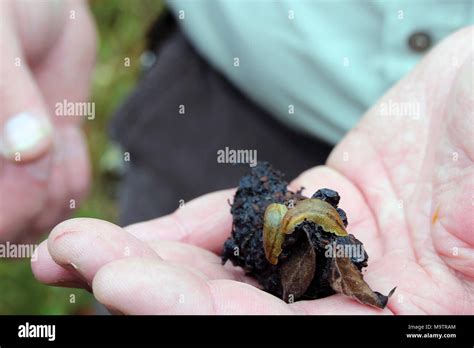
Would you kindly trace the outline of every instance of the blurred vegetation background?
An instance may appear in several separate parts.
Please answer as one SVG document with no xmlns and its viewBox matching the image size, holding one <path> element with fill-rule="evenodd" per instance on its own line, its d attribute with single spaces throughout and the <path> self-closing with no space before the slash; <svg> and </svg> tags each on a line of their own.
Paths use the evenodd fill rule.
<svg viewBox="0 0 474 348">
<path fill-rule="evenodd" d="M 96 118 L 92 121 L 86 121 L 84 125 L 88 140 L 93 170 L 93 184 L 89 197 L 78 209 L 75 216 L 91 217 L 103 219 L 114 222 L 117 218 L 117 210 L 114 181 L 109 172 L 110 167 L 114 167 L 115 151 L 107 136 L 108 121 L 115 110 L 134 86 L 140 73 L 139 59 L 145 48 L 145 34 L 153 21 L 163 9 L 163 0 L 91 0 L 90 6 L 96 21 L 99 38 L 97 63 L 93 78 L 91 101 L 95 102 Z M 32 274 L 29 260 L 2 261 L 0 263 L 0 314 L 94 314 L 94 303 L 92 295 L 83 290 L 61 288 L 42 285 L 35 280 Z M 125 58 L 130 58 L 130 67 L 125 66 Z"/>
</svg>

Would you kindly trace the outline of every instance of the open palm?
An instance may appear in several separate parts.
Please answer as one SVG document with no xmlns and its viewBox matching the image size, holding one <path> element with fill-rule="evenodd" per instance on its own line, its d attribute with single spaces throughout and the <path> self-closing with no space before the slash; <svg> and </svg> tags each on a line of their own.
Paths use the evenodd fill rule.
<svg viewBox="0 0 474 348">
<path fill-rule="evenodd" d="M 98 300 L 116 313 L 137 314 L 257 314 L 445 314 L 474 313 L 474 223 L 473 218 L 474 160 L 473 131 L 474 111 L 472 45 L 473 28 L 467 28 L 453 35 L 438 46 L 408 75 L 387 93 L 333 151 L 326 166 L 316 167 L 304 173 L 290 185 L 294 190 L 304 185 L 308 196 L 321 187 L 330 187 L 341 194 L 340 207 L 346 211 L 349 219 L 348 231 L 362 241 L 369 255 L 369 266 L 363 276 L 371 288 L 385 294 L 396 285 L 397 290 L 384 310 L 370 308 L 341 295 L 289 304 L 259 289 L 256 283 L 230 264 L 222 266 L 219 257 L 223 243 L 230 233 L 232 220 L 227 200 L 232 198 L 234 190 L 221 191 L 198 198 L 166 217 L 121 228 L 107 222 L 93 219 L 73 219 L 58 225 L 39 249 L 39 257 L 32 265 L 36 277 L 43 283 L 91 289 Z M 406 105 L 411 110 L 393 109 Z"/>
</svg>

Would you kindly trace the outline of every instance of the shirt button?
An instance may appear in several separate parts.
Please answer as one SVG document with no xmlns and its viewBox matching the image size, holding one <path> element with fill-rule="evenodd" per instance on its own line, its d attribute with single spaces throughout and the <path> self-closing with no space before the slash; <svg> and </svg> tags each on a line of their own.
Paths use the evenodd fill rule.
<svg viewBox="0 0 474 348">
<path fill-rule="evenodd" d="M 411 49 L 416 52 L 423 52 L 428 50 L 431 46 L 431 38 L 427 33 L 423 32 L 416 32 L 411 35 L 410 36 L 408 40 L 408 44 Z"/>
</svg>

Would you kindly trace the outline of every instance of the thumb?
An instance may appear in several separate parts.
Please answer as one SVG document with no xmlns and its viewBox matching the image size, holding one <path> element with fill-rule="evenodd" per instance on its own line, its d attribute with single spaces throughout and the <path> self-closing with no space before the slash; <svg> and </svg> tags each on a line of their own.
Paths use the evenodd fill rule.
<svg viewBox="0 0 474 348">
<path fill-rule="evenodd" d="M 48 116 L 49 113 L 23 54 L 14 25 L 11 21 L 12 14 L 7 13 L 13 10 L 6 5 L 0 5 L 0 12 L 4 14 L 0 26 L 1 37 L 0 46 L 2 52 L 2 64 L 0 64 L 0 153 L 7 161 L 24 162 L 36 160 L 43 156 L 52 146 L 52 125 Z"/>
<path fill-rule="evenodd" d="M 19 239 L 20 233 L 27 230 L 36 216 L 43 208 L 46 200 L 48 183 L 51 173 L 51 155 L 53 128 L 48 115 L 48 111 L 21 49 L 17 34 L 11 21 L 12 13 L 6 2 L 0 1 L 0 51 L 2 52 L 0 66 L 0 240 Z"/>
</svg>

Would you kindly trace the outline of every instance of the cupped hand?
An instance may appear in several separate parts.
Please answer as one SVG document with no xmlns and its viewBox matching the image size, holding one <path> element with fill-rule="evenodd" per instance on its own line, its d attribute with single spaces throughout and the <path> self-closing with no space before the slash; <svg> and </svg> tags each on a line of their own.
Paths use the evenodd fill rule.
<svg viewBox="0 0 474 348">
<path fill-rule="evenodd" d="M 326 165 L 308 170 L 290 184 L 294 190 L 304 185 L 308 196 L 321 186 L 337 190 L 341 196 L 340 206 L 346 211 L 349 219 L 348 231 L 362 241 L 369 255 L 369 264 L 364 277 L 371 288 L 385 294 L 396 285 L 397 289 L 384 311 L 369 307 L 341 295 L 289 304 L 259 289 L 257 283 L 229 264 L 221 265 L 219 253 L 231 229 L 231 217 L 227 200 L 232 198 L 233 190 L 222 191 L 206 195 L 188 203 L 169 216 L 121 228 L 107 222 L 93 219 L 74 219 L 59 224 L 39 249 L 38 260 L 32 264 L 35 277 L 46 284 L 86 288 L 92 291 L 97 299 L 115 313 L 136 314 L 449 314 L 474 313 L 474 232 L 473 211 L 474 167 L 473 124 L 474 118 L 472 28 L 468 28 L 454 34 L 439 45 L 408 75 L 391 89 L 363 118 L 356 128 L 349 133 L 330 155 Z M 402 111 L 403 105 L 412 107 Z"/>
<path fill-rule="evenodd" d="M 80 0 L 38 2 L 0 1 L 0 47 L 2 54 L 0 69 L 0 241 L 22 242 L 33 239 L 38 233 L 45 232 L 67 216 L 78 203 L 87 190 L 89 179 L 89 163 L 86 144 L 80 126 L 81 117 L 57 114 L 56 103 L 87 102 L 89 84 L 95 57 L 95 28 L 85 2 Z"/>
</svg>

